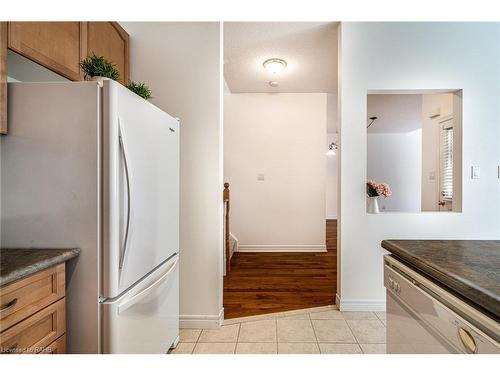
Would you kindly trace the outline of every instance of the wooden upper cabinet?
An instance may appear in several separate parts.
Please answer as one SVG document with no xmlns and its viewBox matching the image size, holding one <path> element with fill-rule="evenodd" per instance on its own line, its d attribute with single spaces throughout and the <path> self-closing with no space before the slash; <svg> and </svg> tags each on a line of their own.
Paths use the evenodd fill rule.
<svg viewBox="0 0 500 375">
<path fill-rule="evenodd" d="M 85 79 L 79 63 L 92 52 L 115 63 L 120 75 L 120 82 L 126 84 L 129 80 L 129 36 L 121 26 L 116 22 L 0 22 L 0 134 L 7 134 L 7 49 L 12 50 L 25 57 L 70 80 L 79 81 Z"/>
<path fill-rule="evenodd" d="M 82 80 L 79 64 L 81 60 L 87 55 L 86 40 L 86 23 L 82 22 L 9 22 L 8 43 L 8 48 L 71 80 Z"/>
<path fill-rule="evenodd" d="M 128 83 L 129 79 L 129 36 L 121 26 L 116 22 L 87 22 L 87 54 L 94 53 L 99 56 L 103 56 L 110 61 L 116 64 L 116 66 L 120 73 L 120 82 L 124 84 Z"/>
</svg>

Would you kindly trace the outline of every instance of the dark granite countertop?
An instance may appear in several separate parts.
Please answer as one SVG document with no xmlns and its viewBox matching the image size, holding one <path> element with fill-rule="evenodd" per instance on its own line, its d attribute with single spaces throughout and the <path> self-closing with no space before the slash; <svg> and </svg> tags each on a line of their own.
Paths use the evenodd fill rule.
<svg viewBox="0 0 500 375">
<path fill-rule="evenodd" d="M 381 245 L 396 257 L 431 277 L 458 294 L 464 297 L 488 312 L 500 319 L 500 241 L 483 240 L 384 240 Z"/>
<path fill-rule="evenodd" d="M 79 255 L 81 249 L 75 249 L 67 248 L 65 249 L 0 249 L 0 286 L 8 284 L 37 272 L 66 261 Z"/>
</svg>

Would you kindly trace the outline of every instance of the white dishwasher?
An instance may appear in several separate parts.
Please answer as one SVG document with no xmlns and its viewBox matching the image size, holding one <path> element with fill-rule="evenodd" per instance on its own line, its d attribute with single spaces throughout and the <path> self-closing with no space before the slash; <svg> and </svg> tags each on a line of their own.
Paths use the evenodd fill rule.
<svg viewBox="0 0 500 375">
<path fill-rule="evenodd" d="M 387 306 L 387 353 L 419 353 L 423 354 L 446 353 L 500 354 L 500 323 L 484 313 L 451 293 L 427 277 L 402 263 L 390 255 L 385 255 L 384 260 L 384 284 L 386 288 Z"/>
</svg>

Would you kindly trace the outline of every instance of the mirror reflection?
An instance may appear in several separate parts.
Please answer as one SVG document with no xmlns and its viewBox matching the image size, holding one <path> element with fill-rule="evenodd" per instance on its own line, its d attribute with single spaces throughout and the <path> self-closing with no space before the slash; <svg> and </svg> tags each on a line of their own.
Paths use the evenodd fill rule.
<svg viewBox="0 0 500 375">
<path fill-rule="evenodd" d="M 367 213 L 387 212 L 423 212 L 428 211 L 461 212 L 462 208 L 462 89 L 418 92 L 384 92 L 368 93 L 367 101 Z"/>
</svg>

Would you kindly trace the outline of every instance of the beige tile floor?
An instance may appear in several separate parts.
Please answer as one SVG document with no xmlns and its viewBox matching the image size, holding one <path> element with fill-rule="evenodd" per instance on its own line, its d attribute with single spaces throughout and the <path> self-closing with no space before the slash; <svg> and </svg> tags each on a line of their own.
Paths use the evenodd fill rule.
<svg viewBox="0 0 500 375">
<path fill-rule="evenodd" d="M 180 329 L 180 341 L 177 347 L 169 353 L 176 354 L 363 354 L 382 354 L 386 352 L 385 343 L 386 338 L 385 313 L 375 312 L 340 312 L 333 306 L 237 319 L 226 320 L 223 326 L 217 329 Z"/>
</svg>

